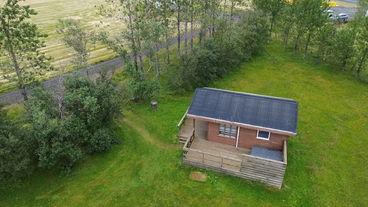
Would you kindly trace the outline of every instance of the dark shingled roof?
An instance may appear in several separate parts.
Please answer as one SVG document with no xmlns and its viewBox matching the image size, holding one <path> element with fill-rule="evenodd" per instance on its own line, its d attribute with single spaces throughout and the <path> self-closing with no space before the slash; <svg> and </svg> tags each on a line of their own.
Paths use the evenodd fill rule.
<svg viewBox="0 0 368 207">
<path fill-rule="evenodd" d="M 192 115 L 238 123 L 284 131 L 293 133 L 297 133 L 298 102 L 294 100 L 260 95 L 237 92 L 216 89 L 208 88 L 197 88 L 188 111 L 188 115 Z"/>
</svg>

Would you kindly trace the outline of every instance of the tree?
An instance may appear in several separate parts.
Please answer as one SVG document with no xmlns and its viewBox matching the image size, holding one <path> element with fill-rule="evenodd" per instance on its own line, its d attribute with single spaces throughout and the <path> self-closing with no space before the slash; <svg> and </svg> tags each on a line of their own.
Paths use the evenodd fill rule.
<svg viewBox="0 0 368 207">
<path fill-rule="evenodd" d="M 359 30 L 357 38 L 357 42 L 358 64 L 358 68 L 355 77 L 358 77 L 361 71 L 363 70 L 368 57 L 368 17 L 366 17 L 362 19 L 361 24 L 362 24 Z"/>
<path fill-rule="evenodd" d="M 28 140 L 27 132 L 17 123 L 13 121 L 9 120 L 8 114 L 7 110 L 3 109 L 3 105 L 0 104 L 0 190 L 5 190 L 3 189 L 14 185 L 13 181 L 24 177 L 32 172 L 31 166 L 32 162 L 31 150 L 30 146 L 32 146 L 32 140 Z"/>
<path fill-rule="evenodd" d="M 333 40 L 332 44 L 333 58 L 341 65 L 342 69 L 344 72 L 346 64 L 352 59 L 352 58 L 356 56 L 356 50 L 354 45 L 355 43 L 356 32 L 355 30 L 348 27 L 348 28 L 337 32 L 334 39 Z"/>
<path fill-rule="evenodd" d="M 311 36 L 315 34 L 316 31 L 323 26 L 324 26 L 327 21 L 327 13 L 325 12 L 329 7 L 328 3 L 321 0 L 308 0 L 307 2 L 303 1 L 302 1 L 301 5 L 302 3 L 304 10 L 303 12 L 306 14 L 304 20 L 303 18 L 304 23 L 302 23 L 306 26 L 307 34 L 307 40 L 303 57 L 303 59 L 305 59 L 307 54 L 308 47 L 310 42 Z"/>
<path fill-rule="evenodd" d="M 6 0 L 4 5 L 0 9 L 0 54 L 7 57 L 1 64 L 2 70 L 7 72 L 11 71 L 11 72 L 15 71 L 17 79 L 13 79 L 12 74 L 4 76 L 10 80 L 15 80 L 22 91 L 25 100 L 28 100 L 26 87 L 31 84 L 35 83 L 40 76 L 53 69 L 51 65 L 47 62 L 52 58 L 46 57 L 44 53 L 40 52 L 40 48 L 45 47 L 45 43 L 39 40 L 48 36 L 40 33 L 36 25 L 26 20 L 31 18 L 32 15 L 38 14 L 28 6 L 21 6 L 18 4 L 20 0 Z"/>
<path fill-rule="evenodd" d="M 319 57 L 322 56 L 324 61 L 326 59 L 327 55 L 329 55 L 333 49 L 332 48 L 333 43 L 336 39 L 336 35 L 335 34 L 336 30 L 333 24 L 325 24 L 325 25 L 318 29 L 314 38 L 313 39 L 317 49 L 316 53 L 315 62 L 316 64 Z"/>
<path fill-rule="evenodd" d="M 144 41 L 143 50 L 147 51 L 147 55 L 149 59 L 150 64 L 150 68 L 148 69 L 147 74 L 148 74 L 151 69 L 152 65 L 152 58 L 155 54 L 156 58 L 156 68 L 157 70 L 156 77 L 159 76 L 160 72 L 159 59 L 159 44 L 163 42 L 161 39 L 162 35 L 166 33 L 166 29 L 164 25 L 158 22 L 150 20 L 141 23 L 139 27 L 141 31 L 142 37 Z"/>
<path fill-rule="evenodd" d="M 54 166 L 59 166 L 63 174 L 70 174 L 73 166 L 84 156 L 85 152 L 91 153 L 108 151 L 112 146 L 110 145 L 118 142 L 114 134 L 109 128 L 114 120 L 120 113 L 120 94 L 115 84 L 106 78 L 106 72 L 102 72 L 100 77 L 94 82 L 86 77 L 68 77 L 64 80 L 65 90 L 64 104 L 65 106 L 64 115 L 60 116 L 58 107 L 51 92 L 40 88 L 36 88 L 30 99 L 25 103 L 26 119 L 28 123 L 29 134 L 36 143 L 35 152 L 36 153 L 38 166 L 44 168 L 50 168 Z"/>
<path fill-rule="evenodd" d="M 181 1 L 183 0 L 176 0 L 175 3 L 176 1 L 177 9 L 177 29 L 178 35 L 177 33 L 178 37 L 177 39 L 178 45 L 177 43 L 178 51 L 178 58 L 180 58 L 180 53 L 181 55 L 180 48 L 180 44 L 181 46 L 180 41 L 181 37 L 179 36 L 181 35 L 180 32 L 180 19 L 181 5 Z"/>
<path fill-rule="evenodd" d="M 295 11 L 293 6 L 289 4 L 286 4 L 283 11 L 279 17 L 280 17 L 280 24 L 281 34 L 284 44 L 284 51 L 286 50 L 287 44 L 290 36 L 293 31 L 294 23 L 294 13 Z"/>
<path fill-rule="evenodd" d="M 86 30 L 82 28 L 80 21 L 72 19 L 59 19 L 59 25 L 57 30 L 57 33 L 64 35 L 62 39 L 65 44 L 73 49 L 74 53 L 74 59 L 72 62 L 75 68 L 85 68 L 88 76 L 91 67 L 88 61 L 90 53 L 89 50 L 92 49 L 88 46 L 95 41 L 95 35 L 93 31 Z"/>
<path fill-rule="evenodd" d="M 194 30 L 193 31 L 194 17 L 194 5 L 193 1 L 195 0 L 189 0 L 191 1 L 190 3 L 191 13 L 190 18 L 191 26 L 190 30 L 191 34 L 191 52 L 193 52 L 193 44 L 194 38 L 193 34 Z"/>
<path fill-rule="evenodd" d="M 263 11 L 267 14 L 270 15 L 270 24 L 269 35 L 267 43 L 271 42 L 270 41 L 271 36 L 273 27 L 280 13 L 286 5 L 286 4 L 285 0 L 254 0 L 253 2 L 256 6 L 259 9 Z"/>
<path fill-rule="evenodd" d="M 105 38 L 104 42 L 115 49 L 114 43 L 119 42 L 119 44 L 126 45 L 122 40 L 126 40 L 127 38 L 130 42 L 130 48 L 132 52 L 134 67 L 137 72 L 138 70 L 138 62 L 137 64 L 138 49 L 136 45 L 136 38 L 134 34 L 135 23 L 134 20 L 134 13 L 137 7 L 136 8 L 137 1 L 127 0 L 106 0 L 106 5 L 101 5 L 97 8 L 100 15 L 111 18 L 112 17 L 124 22 L 128 24 L 129 30 L 129 38 L 125 34 L 125 32 L 120 33 L 124 38 L 118 37 L 115 38 L 116 41 L 109 41 Z M 121 55 L 127 51 L 125 50 L 119 50 L 118 54 Z M 121 49 L 123 47 L 117 46 Z M 126 59 L 125 54 L 123 58 Z M 106 37 L 108 36 L 103 36 Z"/>
</svg>

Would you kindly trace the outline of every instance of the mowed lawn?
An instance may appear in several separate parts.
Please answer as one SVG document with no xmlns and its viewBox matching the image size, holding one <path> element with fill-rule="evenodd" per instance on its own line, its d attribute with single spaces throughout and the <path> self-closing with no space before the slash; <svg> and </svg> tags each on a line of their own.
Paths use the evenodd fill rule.
<svg viewBox="0 0 368 207">
<path fill-rule="evenodd" d="M 189 106 L 193 92 L 182 95 L 175 95 L 166 90 L 162 97 L 158 98 L 158 112 L 152 111 L 148 102 L 140 104 L 131 104 L 123 111 L 124 117 L 118 120 L 117 132 L 122 140 L 122 144 L 114 147 L 111 152 L 87 157 L 75 170 L 75 175 L 71 177 L 60 177 L 57 170 L 48 171 L 40 170 L 33 175 L 22 188 L 0 194 L 0 206 L 368 206 L 368 187 L 368 154 L 367 150 L 368 142 L 366 134 L 368 130 L 368 85 L 355 79 L 347 72 L 341 72 L 339 67 L 322 63 L 316 64 L 309 60 L 302 60 L 299 55 L 293 55 L 289 52 L 283 52 L 280 44 L 275 42 L 266 47 L 266 53 L 255 58 L 214 83 L 210 87 L 296 99 L 299 103 L 298 135 L 288 141 L 288 164 L 282 189 L 278 190 L 258 183 L 209 171 L 199 170 L 208 175 L 205 183 L 189 180 L 189 173 L 197 168 L 182 165 L 182 145 L 177 144 L 176 125 Z"/>
</svg>

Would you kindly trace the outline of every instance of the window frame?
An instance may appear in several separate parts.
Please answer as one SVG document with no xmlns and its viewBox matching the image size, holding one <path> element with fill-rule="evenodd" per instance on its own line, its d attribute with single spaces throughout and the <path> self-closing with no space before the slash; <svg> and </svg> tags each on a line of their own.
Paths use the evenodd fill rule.
<svg viewBox="0 0 368 207">
<path fill-rule="evenodd" d="M 257 138 L 256 136 L 257 139 L 268 140 L 270 139 L 270 134 L 272 133 L 265 131 L 259 130 L 257 130 Z M 268 137 L 267 138 L 261 137 L 260 138 L 259 133 L 260 131 L 263 132 L 267 132 L 268 133 Z"/>
<path fill-rule="evenodd" d="M 238 138 L 237 137 L 237 135 L 238 127 L 233 125 L 227 124 L 220 124 L 219 127 L 218 136 L 234 139 Z M 231 130 L 234 129 L 233 127 L 235 127 L 235 132 L 236 133 L 232 133 Z M 224 128 L 224 130 L 221 130 L 222 125 Z M 225 133 L 229 133 L 229 135 L 225 135 Z M 230 130 L 228 131 L 226 131 L 227 128 Z M 228 126 L 229 126 L 229 127 L 225 127 Z M 222 132 L 223 134 L 220 133 Z M 233 135 L 235 136 L 232 136 Z"/>
</svg>

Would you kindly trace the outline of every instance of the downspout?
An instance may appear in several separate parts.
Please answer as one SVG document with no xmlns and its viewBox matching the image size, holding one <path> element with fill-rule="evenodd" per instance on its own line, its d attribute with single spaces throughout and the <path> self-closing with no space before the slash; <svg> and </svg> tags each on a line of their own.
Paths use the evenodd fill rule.
<svg viewBox="0 0 368 207">
<path fill-rule="evenodd" d="M 240 128 L 239 126 L 238 129 L 238 130 L 236 143 L 236 147 L 238 147 L 239 140 Z"/>
</svg>

